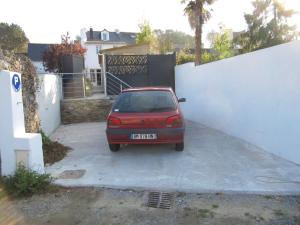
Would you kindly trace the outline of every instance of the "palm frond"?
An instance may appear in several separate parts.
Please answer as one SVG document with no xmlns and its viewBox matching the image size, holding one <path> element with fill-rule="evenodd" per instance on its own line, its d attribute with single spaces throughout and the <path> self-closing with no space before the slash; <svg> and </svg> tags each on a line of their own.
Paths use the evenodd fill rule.
<svg viewBox="0 0 300 225">
<path fill-rule="evenodd" d="M 189 2 L 185 8 L 184 11 L 184 15 L 186 15 L 188 17 L 189 23 L 192 29 L 195 29 L 196 22 L 195 19 L 195 7 L 196 9 L 195 5 L 196 5 L 195 1 L 189 1 Z"/>
</svg>

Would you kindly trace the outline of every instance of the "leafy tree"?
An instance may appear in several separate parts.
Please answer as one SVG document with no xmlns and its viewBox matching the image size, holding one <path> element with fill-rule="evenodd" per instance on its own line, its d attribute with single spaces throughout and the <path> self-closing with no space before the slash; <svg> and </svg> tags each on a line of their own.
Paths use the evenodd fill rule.
<svg viewBox="0 0 300 225">
<path fill-rule="evenodd" d="M 4 50 L 15 51 L 13 52 L 20 53 L 25 53 L 27 50 L 27 45 L 29 41 L 25 34 L 25 33 L 20 26 L 16 24 L 0 23 L 0 48 Z"/>
<path fill-rule="evenodd" d="M 233 56 L 234 54 L 233 44 L 231 38 L 230 40 L 229 33 L 226 31 L 221 31 L 220 33 L 214 32 L 212 32 L 208 34 L 211 43 L 211 52 L 205 51 L 203 53 L 201 57 L 201 62 L 203 63 L 207 63 L 227 58 Z M 183 57 L 185 56 L 180 55 L 180 60 L 182 61 L 186 61 L 190 59 L 192 58 L 190 57 Z"/>
<path fill-rule="evenodd" d="M 62 35 L 62 42 L 63 43 L 59 44 L 50 45 L 48 50 L 44 52 L 43 57 L 43 62 L 44 66 L 46 69 L 46 71 L 53 72 L 60 72 L 62 68 L 62 57 L 66 55 L 72 55 L 83 56 L 86 51 L 86 49 L 81 47 L 80 43 L 71 41 L 68 32 L 67 35 Z"/>
<path fill-rule="evenodd" d="M 214 53 L 213 54 L 214 60 L 219 60 L 230 57 L 234 55 L 234 52 L 232 40 L 230 40 L 228 32 L 220 32 L 222 33 L 217 33 L 212 43 L 211 42 L 212 48 Z"/>
<path fill-rule="evenodd" d="M 148 43 L 153 43 L 155 41 L 155 37 L 151 27 L 148 21 L 144 21 L 143 23 L 139 24 L 139 26 L 140 32 L 137 34 L 136 41 L 137 44 Z"/>
<path fill-rule="evenodd" d="M 295 11 L 290 9 L 285 9 L 284 5 L 277 0 L 256 0 L 252 2 L 254 9 L 252 14 L 245 14 L 244 17 L 248 26 L 247 30 L 235 38 L 235 45 L 241 48 L 241 52 L 248 52 L 280 44 L 294 40 L 297 37 L 296 26 L 292 26 L 288 25 L 287 20 L 295 14 Z"/>
<path fill-rule="evenodd" d="M 187 49 L 194 48 L 194 40 L 193 36 L 183 33 L 185 32 L 176 31 L 169 29 L 164 31 L 159 29 L 158 30 L 154 30 L 154 33 L 156 37 L 157 41 L 157 46 L 158 50 L 160 53 L 164 53 L 174 51 L 178 49 Z"/>
<path fill-rule="evenodd" d="M 150 45 L 150 52 L 156 52 L 157 48 L 157 40 L 151 27 L 148 21 L 144 21 L 143 23 L 139 24 L 139 26 L 140 32 L 137 34 L 136 41 L 137 44 L 144 44 L 146 43 Z"/>
<path fill-rule="evenodd" d="M 169 34 L 169 32 L 160 30 L 154 30 L 154 33 L 157 40 L 157 47 L 160 54 L 165 54 L 163 53 L 174 51 L 174 48 L 175 50 L 174 44 Z"/>
<path fill-rule="evenodd" d="M 202 40 L 202 26 L 211 16 L 210 12 L 205 7 L 205 6 L 210 5 L 216 0 L 181 0 L 182 3 L 187 3 L 187 4 L 184 10 L 185 13 L 188 17 L 191 28 L 195 30 L 195 65 L 200 65 L 201 63 L 201 58 L 202 52 L 201 48 Z"/>
</svg>

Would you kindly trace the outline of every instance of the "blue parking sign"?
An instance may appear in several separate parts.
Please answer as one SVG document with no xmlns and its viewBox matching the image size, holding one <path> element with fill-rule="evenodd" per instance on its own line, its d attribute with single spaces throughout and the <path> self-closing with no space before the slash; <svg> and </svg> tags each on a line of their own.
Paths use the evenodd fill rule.
<svg viewBox="0 0 300 225">
<path fill-rule="evenodd" d="M 21 88 L 21 80 L 19 75 L 18 74 L 14 74 L 12 78 L 12 85 L 14 88 L 17 93 Z"/>
</svg>

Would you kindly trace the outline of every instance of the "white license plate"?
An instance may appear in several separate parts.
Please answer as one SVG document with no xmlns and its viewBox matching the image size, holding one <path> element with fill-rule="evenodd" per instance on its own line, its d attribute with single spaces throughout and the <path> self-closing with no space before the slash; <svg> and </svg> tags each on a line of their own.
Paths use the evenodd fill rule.
<svg viewBox="0 0 300 225">
<path fill-rule="evenodd" d="M 138 140 L 148 140 L 157 139 L 157 135 L 155 134 L 131 134 L 131 139 Z"/>
</svg>

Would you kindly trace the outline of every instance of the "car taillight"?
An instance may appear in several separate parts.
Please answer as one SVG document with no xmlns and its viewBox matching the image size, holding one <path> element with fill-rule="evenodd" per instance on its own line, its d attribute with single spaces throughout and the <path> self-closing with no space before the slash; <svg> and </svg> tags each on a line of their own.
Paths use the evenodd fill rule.
<svg viewBox="0 0 300 225">
<path fill-rule="evenodd" d="M 180 116 L 178 115 L 174 115 L 176 116 L 172 116 L 166 119 L 166 127 L 171 127 L 173 128 L 178 127 L 182 127 L 182 120 Z"/>
<path fill-rule="evenodd" d="M 110 127 L 115 128 L 120 126 L 121 124 L 121 120 L 119 118 L 113 117 L 109 117 L 108 120 L 108 127 Z"/>
</svg>

